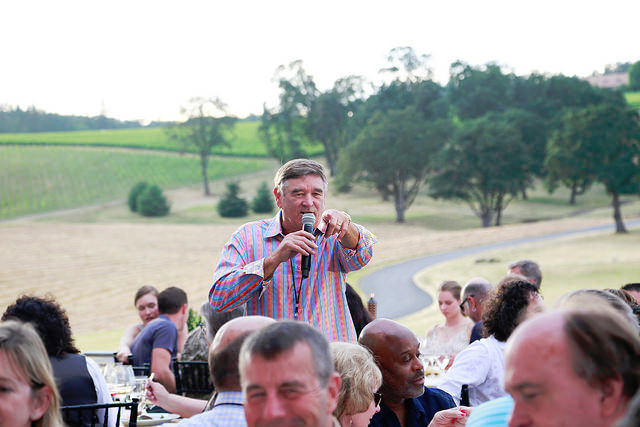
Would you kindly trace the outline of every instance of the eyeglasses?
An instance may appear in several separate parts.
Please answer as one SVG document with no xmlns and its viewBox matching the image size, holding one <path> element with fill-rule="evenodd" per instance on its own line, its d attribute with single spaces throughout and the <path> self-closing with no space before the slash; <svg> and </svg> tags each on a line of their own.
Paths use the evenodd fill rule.
<svg viewBox="0 0 640 427">
<path fill-rule="evenodd" d="M 375 392 L 373 393 L 374 397 L 374 402 L 376 407 L 380 406 L 382 398 L 382 394 L 378 392 Z"/>
<path fill-rule="evenodd" d="M 462 302 L 459 306 L 462 312 L 464 312 L 464 306 L 466 302 L 467 304 L 467 300 L 468 302 L 470 296 L 467 296 Z"/>
</svg>

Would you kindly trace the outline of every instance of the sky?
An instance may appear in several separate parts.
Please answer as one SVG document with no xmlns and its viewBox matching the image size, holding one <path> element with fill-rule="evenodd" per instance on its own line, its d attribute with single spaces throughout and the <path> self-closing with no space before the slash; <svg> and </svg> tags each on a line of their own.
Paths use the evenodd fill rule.
<svg viewBox="0 0 640 427">
<path fill-rule="evenodd" d="M 378 70 L 387 66 L 386 57 L 391 48 L 410 45 L 419 54 L 429 54 L 436 81 L 446 84 L 450 64 L 458 59 L 475 66 L 493 61 L 522 76 L 534 72 L 583 76 L 603 70 L 606 64 L 640 61 L 640 0 L 577 1 L 573 0 L 504 1 L 490 0 L 359 1 L 220 0 L 198 1 L 95 0 L 69 1 L 15 0 L 0 3 L 0 105 L 25 108 L 31 106 L 54 114 L 105 115 L 124 120 L 181 120 L 181 110 L 192 97 L 219 97 L 227 104 L 229 113 L 242 117 L 252 113 L 261 114 L 264 104 L 271 107 L 277 104 L 278 89 L 273 77 L 277 66 L 300 59 L 321 90 L 329 89 L 337 78 L 358 74 L 377 84 L 381 78 Z"/>
</svg>

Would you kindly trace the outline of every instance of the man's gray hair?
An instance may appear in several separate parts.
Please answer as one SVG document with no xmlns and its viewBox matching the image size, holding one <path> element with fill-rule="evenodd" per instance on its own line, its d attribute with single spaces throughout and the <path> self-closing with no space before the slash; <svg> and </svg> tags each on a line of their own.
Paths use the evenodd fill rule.
<svg viewBox="0 0 640 427">
<path fill-rule="evenodd" d="M 280 193 L 283 193 L 285 182 L 290 179 L 298 178 L 309 175 L 318 175 L 323 181 L 326 189 L 328 182 L 324 171 L 324 167 L 319 163 L 313 160 L 307 159 L 294 159 L 284 164 L 277 172 L 274 178 L 274 183 Z"/>
<path fill-rule="evenodd" d="M 478 302 L 484 301 L 491 291 L 493 287 L 489 281 L 483 278 L 473 278 L 464 286 L 463 291 L 463 299 L 469 296 L 473 296 Z"/>
<path fill-rule="evenodd" d="M 524 259 L 526 260 L 520 260 L 512 263 L 508 265 L 509 270 L 517 267 L 520 271 L 523 276 L 534 281 L 534 285 L 539 289 L 541 285 L 542 278 L 542 274 L 539 265 L 534 261 Z"/>
<path fill-rule="evenodd" d="M 564 328 L 571 351 L 573 368 L 576 375 L 584 380 L 592 387 L 597 388 L 603 385 L 610 378 L 620 378 L 623 382 L 623 394 L 629 398 L 634 397 L 640 386 L 640 338 L 636 329 L 617 313 L 610 310 L 582 310 L 568 311 L 565 315 L 565 324 Z"/>
<path fill-rule="evenodd" d="M 324 336 L 315 328 L 303 322 L 291 321 L 280 321 L 265 327 L 250 336 L 244 343 L 240 352 L 240 368 L 250 362 L 251 356 L 258 356 L 266 360 L 273 360 L 290 351 L 299 343 L 305 343 L 310 350 L 315 373 L 321 385 L 326 386 L 331 375 L 334 371 L 334 366 L 328 342 Z"/>
</svg>

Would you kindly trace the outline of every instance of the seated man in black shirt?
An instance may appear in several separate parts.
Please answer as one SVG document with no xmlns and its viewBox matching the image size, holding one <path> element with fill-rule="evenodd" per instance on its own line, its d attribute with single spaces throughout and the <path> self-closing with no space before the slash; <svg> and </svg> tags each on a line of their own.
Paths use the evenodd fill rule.
<svg viewBox="0 0 640 427">
<path fill-rule="evenodd" d="M 467 408 L 456 408 L 452 397 L 442 390 L 425 387 L 423 363 L 420 359 L 419 341 L 409 329 L 394 321 L 387 319 L 377 319 L 365 326 L 360 336 L 359 343 L 371 350 L 383 376 L 383 383 L 380 389 L 382 400 L 380 412 L 376 413 L 369 424 L 375 427 L 408 426 L 451 425 L 455 419 L 464 424 L 464 419 L 469 413 Z"/>
</svg>

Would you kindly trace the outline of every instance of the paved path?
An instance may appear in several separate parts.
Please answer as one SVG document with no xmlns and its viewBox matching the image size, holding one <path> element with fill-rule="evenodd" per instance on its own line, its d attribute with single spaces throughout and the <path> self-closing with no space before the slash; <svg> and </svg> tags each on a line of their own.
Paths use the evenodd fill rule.
<svg viewBox="0 0 640 427">
<path fill-rule="evenodd" d="M 396 318 L 413 313 L 426 307 L 432 303 L 432 299 L 430 295 L 416 286 L 412 278 L 414 274 L 426 268 L 442 262 L 490 250 L 506 248 L 512 246 L 554 239 L 567 236 L 597 231 L 609 230 L 614 228 L 614 224 L 610 224 L 547 234 L 539 236 L 517 239 L 484 245 L 470 247 L 424 257 L 400 263 L 377 271 L 362 278 L 359 284 L 365 294 L 375 293 L 377 304 L 377 317 Z M 630 228 L 640 225 L 640 218 L 625 221 L 626 228 Z"/>
</svg>

